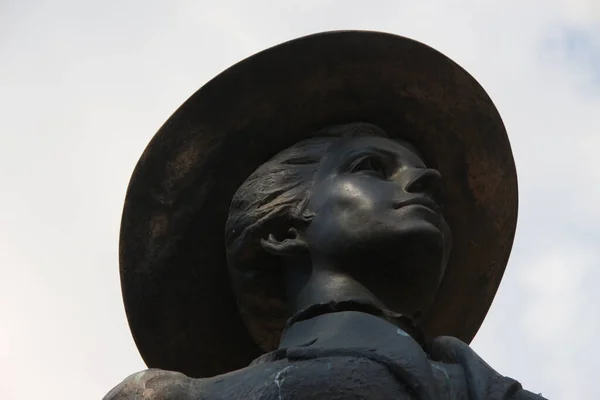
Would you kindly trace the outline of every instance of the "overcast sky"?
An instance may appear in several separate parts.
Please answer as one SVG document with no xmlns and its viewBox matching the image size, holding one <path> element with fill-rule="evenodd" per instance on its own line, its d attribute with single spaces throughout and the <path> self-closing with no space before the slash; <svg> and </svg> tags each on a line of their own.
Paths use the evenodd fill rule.
<svg viewBox="0 0 600 400">
<path fill-rule="evenodd" d="M 168 1 L 140 0 L 68 1 L 0 0 L 0 396 L 3 400 L 46 399 L 98 399 L 128 375 L 145 368 L 129 332 L 121 300 L 117 257 L 119 224 L 126 187 L 135 163 L 156 130 L 191 93 L 231 64 L 271 45 L 309 33 L 334 29 L 371 29 L 397 33 L 425 42 L 454 59 L 478 79 L 496 103 L 509 130 L 520 179 L 520 217 L 514 249 L 505 277 L 487 318 L 471 346 L 498 371 L 521 381 L 527 388 L 553 399 L 597 399 L 600 352 L 596 345 L 600 330 L 600 206 L 600 0 L 409 1 L 291 0 L 281 1 Z"/>
</svg>

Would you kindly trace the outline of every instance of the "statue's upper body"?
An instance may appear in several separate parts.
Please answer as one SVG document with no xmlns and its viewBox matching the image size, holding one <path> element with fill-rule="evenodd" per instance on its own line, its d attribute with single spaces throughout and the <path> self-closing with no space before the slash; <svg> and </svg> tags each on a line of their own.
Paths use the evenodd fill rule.
<svg viewBox="0 0 600 400">
<path fill-rule="evenodd" d="M 234 197 L 227 226 L 227 250 L 232 283 L 248 332 L 267 353 L 245 368 L 211 378 L 193 379 L 176 372 L 149 370 L 131 376 L 109 393 L 104 400 L 163 399 L 199 400 L 204 399 L 374 399 L 464 400 L 537 399 L 542 398 L 523 390 L 517 382 L 498 374 L 486 364 L 463 342 L 446 337 L 423 341 L 417 323 L 429 311 L 443 275 L 452 245 L 451 233 L 440 209 L 440 172 L 427 167 L 418 152 L 409 144 L 388 139 L 379 128 L 364 124 L 350 126 L 347 135 L 306 140 L 284 151 L 262 166 L 243 184 Z M 257 249 L 264 254 L 260 262 L 247 254 L 255 254 Z M 273 329 L 289 318 L 285 331 Z"/>
<path fill-rule="evenodd" d="M 420 345 L 405 332 L 392 324 L 372 315 L 350 311 L 324 315 L 299 323 L 304 325 L 297 332 L 293 328 L 288 331 L 280 349 L 266 354 L 244 369 L 211 378 L 192 379 L 180 373 L 151 369 L 130 376 L 106 396 L 104 400 L 153 399 L 209 400 L 216 399 L 246 400 L 257 399 L 348 399 L 466 400 L 470 399 L 509 400 L 533 400 L 541 398 L 522 389 L 518 382 L 499 375 L 483 362 L 465 345 L 452 338 L 442 339 L 437 345 L 456 351 L 453 362 L 433 361 L 423 350 Z"/>
</svg>

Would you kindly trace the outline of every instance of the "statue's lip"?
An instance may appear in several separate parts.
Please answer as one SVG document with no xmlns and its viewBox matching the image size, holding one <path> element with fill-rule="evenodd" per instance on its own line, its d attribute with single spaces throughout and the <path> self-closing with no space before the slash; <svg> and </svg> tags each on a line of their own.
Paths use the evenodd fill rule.
<svg viewBox="0 0 600 400">
<path fill-rule="evenodd" d="M 437 211 L 439 209 L 439 205 L 431 198 L 428 196 L 417 196 L 412 198 L 395 203 L 393 207 L 395 209 L 400 209 L 409 206 L 415 205 L 425 207 L 433 211 Z"/>
</svg>

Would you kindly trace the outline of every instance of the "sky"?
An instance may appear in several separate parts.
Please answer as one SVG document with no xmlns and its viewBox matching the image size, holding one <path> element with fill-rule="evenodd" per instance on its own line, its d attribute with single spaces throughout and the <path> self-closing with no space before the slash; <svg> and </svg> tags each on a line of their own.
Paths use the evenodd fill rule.
<svg viewBox="0 0 600 400">
<path fill-rule="evenodd" d="M 99 399 L 126 376 L 145 368 L 130 335 L 121 299 L 118 269 L 118 233 L 125 192 L 133 168 L 152 135 L 182 102 L 212 77 L 239 60 L 272 45 L 307 34 L 333 29 L 365 29 L 391 32 L 422 41 L 451 57 L 478 79 L 498 106 L 512 142 L 520 183 L 520 214 L 513 252 L 502 283 L 488 315 L 471 347 L 500 373 L 519 380 L 528 389 L 552 399 L 595 399 L 600 356 L 596 338 L 600 333 L 600 206 L 600 169 L 597 165 L 600 145 L 600 4 L 597 0 L 409 1 L 302 0 L 269 1 L 41 0 L 0 0 L 0 343 L 0 397 L 4 400 L 38 399 Z"/>
</svg>

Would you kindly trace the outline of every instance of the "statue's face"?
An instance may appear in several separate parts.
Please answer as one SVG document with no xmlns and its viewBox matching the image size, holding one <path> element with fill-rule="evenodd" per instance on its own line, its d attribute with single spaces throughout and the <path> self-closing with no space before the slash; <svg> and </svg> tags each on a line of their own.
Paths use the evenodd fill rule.
<svg viewBox="0 0 600 400">
<path fill-rule="evenodd" d="M 450 231 L 440 212 L 438 203 L 441 176 L 436 170 L 428 169 L 419 155 L 406 144 L 380 137 L 359 137 L 339 141 L 330 147 L 319 165 L 311 192 L 308 207 L 314 216 L 304 236 L 313 262 L 322 265 L 332 265 L 350 276 L 373 293 L 385 305 L 397 302 L 399 291 L 406 294 L 406 309 L 392 311 L 407 313 L 419 312 L 433 297 L 443 274 L 451 242 Z"/>
<path fill-rule="evenodd" d="M 274 204 L 286 204 L 288 209 L 284 216 L 279 212 L 270 224 L 263 225 L 258 232 L 262 248 L 275 257 L 276 263 L 262 261 L 247 263 L 241 268 L 230 268 L 234 290 L 250 333 L 263 349 L 272 348 L 287 317 L 316 304 L 343 304 L 368 303 L 378 308 L 413 316 L 428 312 L 444 272 L 451 245 L 450 231 L 440 211 L 439 194 L 441 176 L 436 170 L 428 169 L 419 155 L 409 145 L 383 137 L 362 136 L 335 139 L 323 146 L 293 147 L 290 161 L 275 158 L 264 165 L 274 167 L 249 180 L 252 184 L 240 191 L 238 204 L 253 206 L 244 210 L 234 208 L 234 220 L 244 218 L 258 211 L 268 213 L 275 209 Z M 306 167 L 305 160 L 318 164 Z M 278 191 L 282 187 L 295 188 Z M 266 220 L 260 213 L 259 220 Z"/>
</svg>

